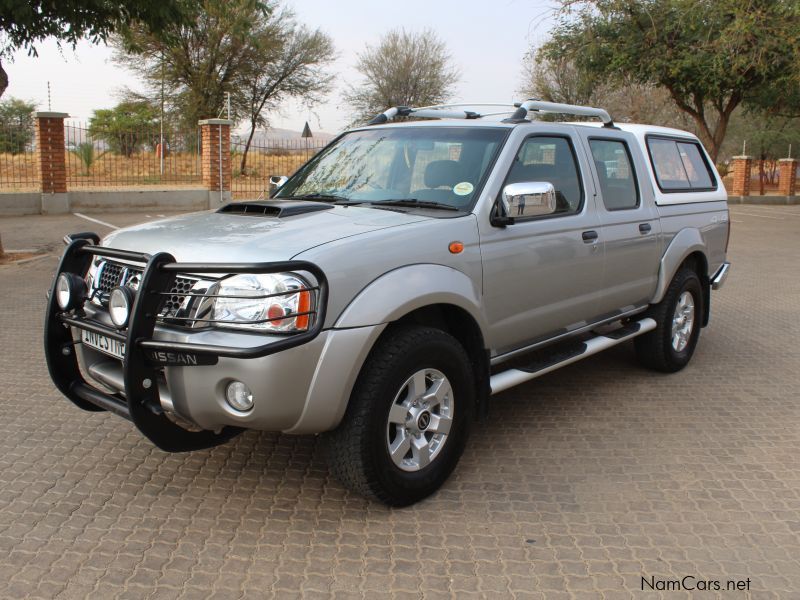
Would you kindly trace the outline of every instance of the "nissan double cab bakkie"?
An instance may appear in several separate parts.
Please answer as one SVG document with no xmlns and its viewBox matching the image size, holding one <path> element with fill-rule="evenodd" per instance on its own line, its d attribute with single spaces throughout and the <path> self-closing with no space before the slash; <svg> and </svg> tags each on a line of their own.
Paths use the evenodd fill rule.
<svg viewBox="0 0 800 600">
<path fill-rule="evenodd" d="M 631 339 L 643 364 L 661 372 L 677 372 L 690 361 L 709 317 L 710 291 L 721 286 L 728 272 L 729 219 L 724 185 L 698 138 L 686 132 L 647 125 L 614 124 L 603 109 L 528 101 L 512 106 L 466 105 L 389 109 L 365 126 L 341 134 L 278 187 L 270 199 L 229 203 L 221 208 L 120 229 L 101 240 L 92 232 L 70 236 L 49 296 L 45 335 L 46 359 L 58 390 L 86 411 L 108 410 L 131 420 L 158 447 L 173 452 L 216 446 L 246 429 L 324 435 L 331 470 L 348 488 L 393 505 L 408 505 L 436 491 L 453 471 L 466 444 L 471 421 L 485 412 L 491 395 Z M 562 123 L 534 119 L 536 112 L 555 112 L 600 119 L 601 123 Z"/>
</svg>

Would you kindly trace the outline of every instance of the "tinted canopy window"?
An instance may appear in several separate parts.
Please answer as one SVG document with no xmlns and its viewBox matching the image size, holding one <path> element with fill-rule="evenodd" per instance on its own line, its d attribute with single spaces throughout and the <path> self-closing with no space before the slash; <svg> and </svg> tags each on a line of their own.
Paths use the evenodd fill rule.
<svg viewBox="0 0 800 600">
<path fill-rule="evenodd" d="M 568 140 L 560 137 L 536 136 L 528 139 L 524 142 L 517 155 L 506 182 L 507 184 L 523 182 L 550 182 L 556 190 L 556 214 L 568 214 L 577 213 L 582 207 L 582 190 L 575 158 Z M 525 216 L 524 207 L 516 207 L 515 215 Z"/>
<path fill-rule="evenodd" d="M 321 152 L 283 185 L 275 196 L 281 198 L 320 195 L 347 201 L 378 204 L 383 201 L 413 200 L 442 203 L 457 208 L 468 208 L 473 204 L 485 175 L 507 134 L 508 129 L 418 126 L 412 127 L 359 130 L 345 134 Z"/>
<path fill-rule="evenodd" d="M 609 210 L 618 210 L 636 208 L 639 204 L 638 192 L 635 179 L 635 175 L 626 144 L 622 141 L 591 139 L 590 145 L 594 162 L 598 175 L 604 205 Z"/>
<path fill-rule="evenodd" d="M 660 187 L 666 191 L 675 191 L 713 188 L 715 184 L 705 160 L 697 143 L 680 141 L 669 139 L 651 137 L 647 139 L 648 148 L 656 176 Z"/>
</svg>

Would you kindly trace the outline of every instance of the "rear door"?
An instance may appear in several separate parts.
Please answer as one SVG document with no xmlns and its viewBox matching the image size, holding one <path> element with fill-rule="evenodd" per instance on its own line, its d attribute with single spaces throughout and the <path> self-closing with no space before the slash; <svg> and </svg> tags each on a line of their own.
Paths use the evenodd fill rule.
<svg viewBox="0 0 800 600">
<path fill-rule="evenodd" d="M 605 297 L 603 304 L 623 312 L 648 303 L 657 285 L 660 253 L 660 224 L 654 202 L 653 193 L 635 137 L 628 133 L 598 129 L 596 134 L 583 132 L 584 145 L 593 163 L 597 194 L 596 202 L 601 228 L 601 235 L 605 243 L 605 265 L 603 283 Z"/>
</svg>

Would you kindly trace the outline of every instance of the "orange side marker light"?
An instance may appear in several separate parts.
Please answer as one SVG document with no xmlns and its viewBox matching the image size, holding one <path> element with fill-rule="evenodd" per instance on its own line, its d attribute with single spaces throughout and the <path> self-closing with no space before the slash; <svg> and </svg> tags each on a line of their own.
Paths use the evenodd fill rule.
<svg viewBox="0 0 800 600">
<path fill-rule="evenodd" d="M 464 244 L 459 241 L 454 241 L 449 244 L 448 248 L 451 254 L 458 254 L 464 251 Z"/>
</svg>

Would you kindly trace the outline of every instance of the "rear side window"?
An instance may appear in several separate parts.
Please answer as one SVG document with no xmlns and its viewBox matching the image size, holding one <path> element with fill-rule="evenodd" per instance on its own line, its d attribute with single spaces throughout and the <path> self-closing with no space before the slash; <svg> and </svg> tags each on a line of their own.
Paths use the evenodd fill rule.
<svg viewBox="0 0 800 600">
<path fill-rule="evenodd" d="M 664 192 L 712 190 L 716 188 L 716 183 L 698 143 L 667 138 L 648 136 L 647 141 L 648 150 L 659 186 Z"/>
<path fill-rule="evenodd" d="M 581 210 L 583 195 L 576 159 L 570 143 L 566 138 L 551 136 L 535 136 L 524 140 L 506 180 L 506 184 L 525 182 L 549 182 L 554 186 L 556 193 L 556 215 L 575 214 Z M 526 217 L 524 205 L 516 208 L 515 215 Z"/>
<path fill-rule="evenodd" d="M 602 139 L 589 139 L 593 159 L 598 175 L 603 201 L 607 210 L 611 211 L 616 210 L 632 209 L 639 206 L 639 196 L 634 171 L 627 144 L 622 141 Z"/>
</svg>

